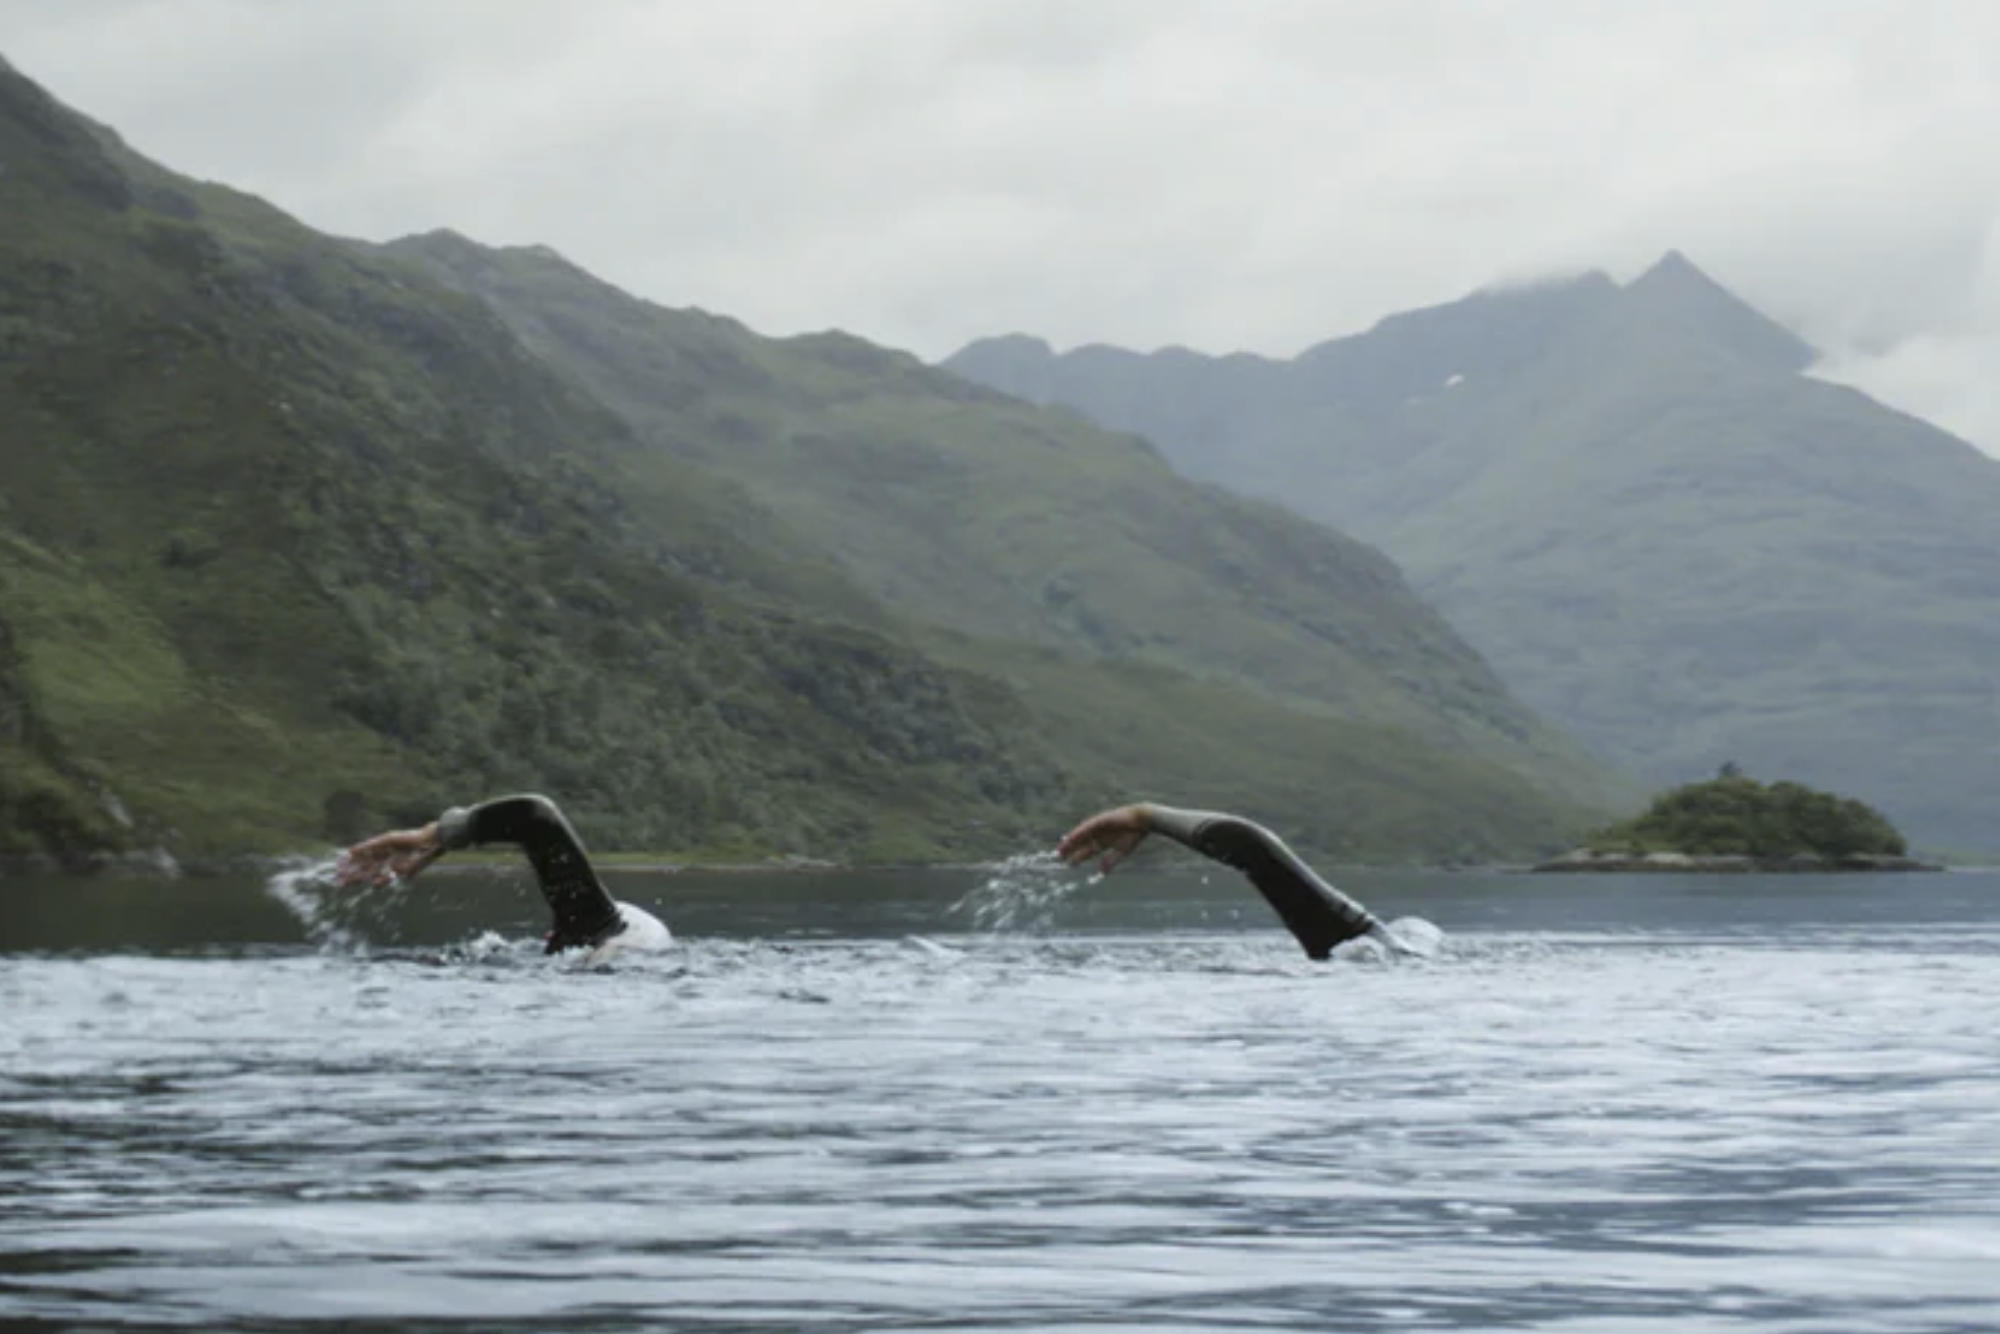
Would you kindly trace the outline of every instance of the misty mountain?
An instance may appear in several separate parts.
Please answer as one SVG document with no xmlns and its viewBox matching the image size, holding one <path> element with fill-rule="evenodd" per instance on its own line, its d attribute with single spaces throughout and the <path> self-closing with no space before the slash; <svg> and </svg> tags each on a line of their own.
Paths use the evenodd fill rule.
<svg viewBox="0 0 2000 1334">
<path fill-rule="evenodd" d="M 250 196 L 161 170 L 18 75 L 0 73 L 0 814 L 0 853 L 163 847 L 183 856 L 338 840 L 493 790 L 540 787 L 560 796 L 599 844 L 731 857 L 790 852 L 875 859 L 980 854 L 1042 846 L 1088 803 L 1147 792 L 1254 808 L 1319 848 L 1391 856 L 1495 856 L 1550 846 L 1604 807 L 1615 783 L 1515 700 L 1380 554 L 1267 505 L 1179 479 L 1148 445 L 1011 401 L 855 338 L 761 339 L 730 321 L 636 303 L 541 250 L 490 252 L 448 236 L 382 248 L 321 236 Z"/>
<path fill-rule="evenodd" d="M 1990 664 L 2000 660 L 2000 465 L 1947 433 L 1810 374 L 1814 350 L 1673 253 L 1624 286 L 1601 274 L 1478 294 L 1444 306 L 1394 315 L 1364 333 L 1323 343 L 1290 360 L 1090 347 L 1063 354 L 1020 335 L 975 342 L 945 363 L 973 381 L 1149 438 L 1186 474 L 1273 499 L 1381 546 L 1529 703 L 1607 758 L 1661 784 L 1703 777 L 1725 762 L 1853 795 L 1880 806 L 1920 843 L 1970 850 L 2000 846 L 1988 795 L 2000 778 L 2000 705 Z"/>
</svg>

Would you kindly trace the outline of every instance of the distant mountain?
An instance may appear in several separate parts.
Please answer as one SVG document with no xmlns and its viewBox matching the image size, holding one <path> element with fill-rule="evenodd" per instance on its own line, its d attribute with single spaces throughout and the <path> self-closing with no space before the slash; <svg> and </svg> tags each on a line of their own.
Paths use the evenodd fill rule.
<svg viewBox="0 0 2000 1334">
<path fill-rule="evenodd" d="M 1845 388 L 1810 378 L 1813 350 L 1673 253 L 1623 287 L 1601 274 L 1494 292 L 1385 319 L 1368 332 L 1318 345 L 1290 361 L 1090 347 L 1063 354 L 1020 335 L 976 342 L 944 363 L 971 380 L 1151 439 L 1187 474 L 1274 499 L 1382 546 L 1529 703 L 1606 757 L 1660 783 L 1707 776 L 1724 763 L 1853 795 L 1883 808 L 1920 844 L 1963 850 L 2000 848 L 1990 794 L 2000 782 L 2000 706 L 1991 665 L 2000 659 L 2000 466 L 1964 442 Z"/>
<path fill-rule="evenodd" d="M 730 857 L 790 852 L 875 859 L 987 854 L 1043 844 L 1089 802 L 1149 792 L 1252 808 L 1321 850 L 1384 856 L 1499 856 L 1556 846 L 1603 810 L 1617 785 L 1517 702 L 1378 554 L 1274 509 L 1180 480 L 1146 445 L 980 391 L 906 357 L 837 334 L 777 343 L 721 319 L 647 307 L 539 250 L 491 252 L 445 235 L 383 248 L 324 238 L 249 196 L 166 173 L 8 70 L 0 72 L 0 853 L 162 847 L 181 857 L 337 840 L 483 792 L 534 786 L 559 794 L 598 844 Z"/>
</svg>

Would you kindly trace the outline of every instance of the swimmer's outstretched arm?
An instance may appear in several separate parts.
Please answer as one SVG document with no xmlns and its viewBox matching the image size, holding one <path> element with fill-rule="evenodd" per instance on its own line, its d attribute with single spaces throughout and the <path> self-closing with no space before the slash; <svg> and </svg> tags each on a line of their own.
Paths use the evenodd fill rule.
<svg viewBox="0 0 2000 1334">
<path fill-rule="evenodd" d="M 1268 901 L 1308 955 L 1316 960 L 1327 958 L 1336 944 L 1368 934 L 1394 944 L 1380 920 L 1363 906 L 1328 884 L 1271 831 L 1235 815 L 1142 803 L 1104 810 L 1080 823 L 1061 839 L 1057 853 L 1073 865 L 1096 858 L 1101 871 L 1108 873 L 1155 831 L 1244 873 Z"/>
<path fill-rule="evenodd" d="M 419 828 L 384 832 L 350 846 L 342 853 L 335 875 L 342 885 L 367 884 L 381 888 L 398 880 L 413 878 L 444 853 L 436 821 Z"/>
<path fill-rule="evenodd" d="M 619 930 L 623 923 L 616 904 L 597 877 L 579 836 L 554 802 L 543 796 L 528 794 L 498 798 L 467 807 L 453 807 L 422 828 L 380 834 L 346 850 L 337 873 L 342 882 L 381 885 L 417 875 L 447 851 L 485 844 L 506 843 L 519 845 L 527 855 L 555 918 L 547 943 L 549 952 L 598 942 Z"/>
</svg>

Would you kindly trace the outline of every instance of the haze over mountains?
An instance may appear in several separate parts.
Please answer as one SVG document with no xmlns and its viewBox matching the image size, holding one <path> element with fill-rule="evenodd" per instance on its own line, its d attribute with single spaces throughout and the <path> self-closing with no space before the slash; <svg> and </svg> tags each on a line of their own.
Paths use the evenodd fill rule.
<svg viewBox="0 0 2000 1334">
<path fill-rule="evenodd" d="M 1008 399 L 846 335 L 766 340 L 725 319 L 637 302 L 539 248 L 495 251 L 443 232 L 381 248 L 322 236 L 251 197 L 161 170 L 0 63 L 0 854 L 159 848 L 178 856 L 311 846 L 501 789 L 544 788 L 562 798 L 597 843 L 695 854 L 913 858 L 1042 848 L 1089 803 L 1144 794 L 1253 810 L 1313 848 L 1383 858 L 1510 857 L 1556 846 L 1633 793 L 1521 704 L 1379 552 L 1272 505 L 1181 478 L 1143 441 Z"/>
<path fill-rule="evenodd" d="M 1038 339 L 1016 335 L 974 342 L 944 364 L 979 383 L 1149 438 L 1186 474 L 1275 500 L 1383 547 L 1526 701 L 1605 757 L 1659 785 L 1705 777 L 1732 760 L 1754 775 L 1824 786 L 1880 806 L 1917 842 L 1948 849 L 2000 849 L 1992 796 L 2000 774 L 2000 464 L 1943 431 L 1808 374 L 1815 352 L 1673 253 L 1622 287 L 1599 272 L 1388 317 L 1366 333 L 1325 342 L 1290 360 L 1087 347 L 1059 355 Z"/>
</svg>

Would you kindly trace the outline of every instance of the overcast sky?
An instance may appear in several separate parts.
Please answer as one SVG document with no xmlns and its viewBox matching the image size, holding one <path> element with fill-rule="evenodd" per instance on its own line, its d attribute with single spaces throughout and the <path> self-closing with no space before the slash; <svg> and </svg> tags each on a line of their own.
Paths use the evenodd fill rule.
<svg viewBox="0 0 2000 1334">
<path fill-rule="evenodd" d="M 1824 350 L 1825 370 L 2000 452 L 2000 2 L 1804 0 L 1129 0 L 0 0 L 0 54 L 167 166 L 258 193 L 321 229 L 375 240 L 446 225 L 490 244 L 543 242 L 616 284 L 664 304 L 725 312 L 774 335 L 836 326 L 935 359 L 984 334 L 1024 330 L 1064 347 L 1092 341 L 1287 355 L 1395 311 L 1452 299 L 1482 285 L 1597 267 L 1625 281 L 1671 247 Z"/>
</svg>

